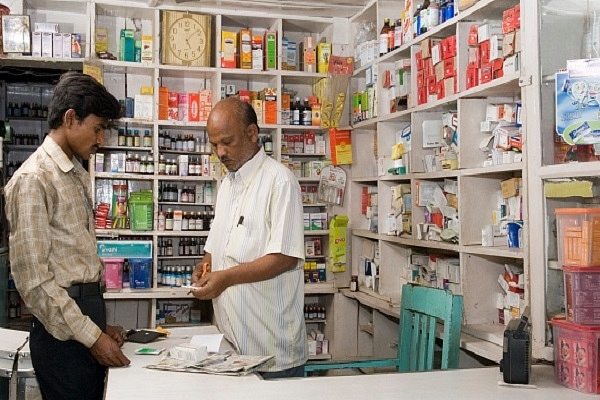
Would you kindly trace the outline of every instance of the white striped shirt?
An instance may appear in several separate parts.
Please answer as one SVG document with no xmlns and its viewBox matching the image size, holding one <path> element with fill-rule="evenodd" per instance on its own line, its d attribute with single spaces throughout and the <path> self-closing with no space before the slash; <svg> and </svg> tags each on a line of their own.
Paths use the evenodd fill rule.
<svg viewBox="0 0 600 400">
<path fill-rule="evenodd" d="M 303 311 L 304 303 L 303 263 L 304 255 L 303 222 L 301 196 L 299 184 L 289 169 L 267 155 L 262 149 L 236 172 L 229 172 L 218 191 L 214 220 L 204 249 L 211 254 L 212 271 L 223 270 L 245 262 L 249 262 L 268 254 L 278 253 L 299 258 L 295 268 L 266 281 L 231 286 L 213 301 L 218 326 L 225 336 L 243 355 L 275 355 L 275 361 L 263 367 L 262 371 L 279 371 L 305 364 L 307 357 L 306 330 Z M 243 222 L 238 223 L 243 215 Z"/>
</svg>

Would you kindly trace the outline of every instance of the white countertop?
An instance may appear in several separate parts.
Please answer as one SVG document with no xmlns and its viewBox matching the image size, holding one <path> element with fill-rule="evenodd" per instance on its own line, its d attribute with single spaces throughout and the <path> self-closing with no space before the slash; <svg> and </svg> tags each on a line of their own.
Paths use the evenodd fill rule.
<svg viewBox="0 0 600 400">
<path fill-rule="evenodd" d="M 590 399 L 595 397 L 566 388 L 555 383 L 553 366 L 534 366 L 531 384 L 537 385 L 537 389 L 511 387 L 497 385 L 502 378 L 497 367 L 411 373 L 380 374 L 351 376 L 298 378 L 266 381 L 255 375 L 239 377 L 165 371 L 145 369 L 145 365 L 156 363 L 161 356 L 134 355 L 134 350 L 143 345 L 127 342 L 123 348 L 133 364 L 126 368 L 110 368 L 105 400 L 130 400 L 206 398 L 213 400 L 230 400 L 234 399 L 255 400 L 281 400 L 283 395 L 292 400 L 304 400 L 336 399 L 353 400 L 415 398 L 422 400 L 454 399 L 459 400 L 511 400 L 565 400 Z M 163 344 L 155 342 L 152 347 L 169 347 L 178 342 L 187 342 L 193 334 L 217 333 L 215 327 L 206 326 L 173 330 L 172 338 Z"/>
</svg>

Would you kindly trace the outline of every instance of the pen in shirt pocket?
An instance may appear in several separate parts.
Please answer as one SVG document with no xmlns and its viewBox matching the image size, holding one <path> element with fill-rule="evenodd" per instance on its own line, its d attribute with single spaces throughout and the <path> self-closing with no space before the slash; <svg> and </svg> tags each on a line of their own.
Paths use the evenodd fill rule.
<svg viewBox="0 0 600 400">
<path fill-rule="evenodd" d="M 240 216 L 238 221 L 237 226 L 238 226 L 242 225 L 244 220 L 244 216 Z"/>
</svg>

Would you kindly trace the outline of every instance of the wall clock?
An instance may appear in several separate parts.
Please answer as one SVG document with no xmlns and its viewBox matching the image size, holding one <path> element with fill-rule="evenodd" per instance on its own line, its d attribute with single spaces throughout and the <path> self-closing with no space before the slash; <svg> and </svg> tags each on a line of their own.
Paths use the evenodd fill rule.
<svg viewBox="0 0 600 400">
<path fill-rule="evenodd" d="M 163 11 L 162 16 L 161 39 L 161 60 L 163 64 L 189 66 L 202 66 L 209 67 L 211 57 L 211 17 L 206 15 L 176 11 Z"/>
<path fill-rule="evenodd" d="M 3 51 L 7 53 L 31 53 L 30 28 L 30 23 L 29 16 L 25 15 L 2 15 L 2 33 Z"/>
</svg>

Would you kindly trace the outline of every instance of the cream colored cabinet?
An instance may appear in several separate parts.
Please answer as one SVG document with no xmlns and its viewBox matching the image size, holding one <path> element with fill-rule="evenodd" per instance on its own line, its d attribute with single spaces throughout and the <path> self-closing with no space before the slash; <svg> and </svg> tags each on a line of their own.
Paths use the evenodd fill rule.
<svg viewBox="0 0 600 400">
<path fill-rule="evenodd" d="M 522 71 L 515 71 L 468 89 L 466 72 L 469 55 L 468 34 L 471 26 L 502 20 L 503 11 L 514 7 L 519 1 L 481 0 L 452 18 L 405 42 L 398 48 L 363 64 L 356 69 L 351 85 L 351 92 L 366 90 L 372 75 L 377 75 L 375 112 L 372 117 L 354 123 L 352 133 L 355 161 L 351 167 L 350 206 L 352 237 L 352 273 L 359 276 L 359 293 L 343 292 L 359 302 L 359 334 L 365 337 L 358 349 L 359 354 L 371 354 L 382 348 L 390 349 L 387 333 L 397 324 L 401 287 L 417 273 L 422 284 L 435 285 L 431 273 L 415 272 L 413 256 L 418 254 L 453 260 L 451 278 L 438 270 L 436 279 L 448 279 L 446 287 L 464 296 L 463 331 L 462 348 L 497 363 L 502 357 L 503 332 L 505 328 L 499 316 L 498 301 L 505 294 L 497 279 L 504 274 L 506 264 L 524 267 L 526 280 L 528 276 L 528 258 L 527 211 L 525 206 L 520 210 L 526 226 L 520 248 L 510 248 L 506 245 L 482 246 L 482 228 L 493 223 L 492 216 L 499 206 L 501 182 L 513 178 L 523 178 L 521 196 L 525 205 L 528 197 L 526 163 L 520 160 L 528 155 L 528 148 L 519 154 L 511 154 L 510 163 L 487 163 L 487 155 L 479 149 L 484 137 L 479 124 L 486 119 L 487 104 L 522 104 L 520 81 Z M 435 42 L 456 35 L 456 92 L 419 100 L 417 52 L 427 47 L 427 42 Z M 458 236 L 455 240 L 430 240 L 421 227 L 430 219 L 423 191 L 436 186 L 451 195 L 456 214 L 446 209 L 445 218 L 454 220 L 454 224 L 445 224 L 444 228 L 452 228 Z M 453 113 L 457 120 L 456 169 L 431 168 L 426 165 L 439 151 L 431 145 L 429 122 L 441 121 L 445 113 Z M 369 4 L 363 12 L 353 18 L 354 32 L 370 24 L 375 24 L 376 40 L 385 18 L 398 19 L 404 8 L 402 2 L 377 1 Z M 412 203 L 406 204 L 412 220 L 412 231 L 397 235 L 391 232 L 389 215 L 393 213 L 392 202 L 393 187 L 402 184 L 412 192 Z M 398 65 L 404 65 L 409 74 L 410 86 L 407 109 L 391 110 L 386 73 L 397 74 Z M 406 129 L 410 129 L 410 140 L 402 142 L 411 148 L 403 158 L 406 174 L 395 175 L 387 171 L 396 166 L 390 160 L 392 146 L 399 143 Z M 375 216 L 365 217 L 363 193 L 376 193 L 377 205 Z M 528 289 L 516 306 L 523 308 L 529 301 L 530 293 Z M 365 259 L 374 261 L 365 267 Z"/>
<path fill-rule="evenodd" d="M 552 318 L 565 312 L 565 291 L 562 266 L 558 259 L 558 244 L 555 210 L 559 208 L 597 207 L 596 195 L 598 187 L 597 177 L 600 172 L 600 164 L 596 153 L 597 144 L 581 144 L 566 143 L 557 135 L 556 124 L 563 121 L 564 113 L 557 113 L 555 103 L 556 93 L 564 88 L 556 88 L 555 72 L 567 68 L 567 60 L 573 60 L 599 57 L 596 46 L 586 48 L 586 44 L 597 42 L 597 16 L 600 9 L 598 1 L 579 0 L 568 2 L 545 0 L 531 4 L 524 2 L 524 11 L 536 24 L 526 25 L 524 32 L 536 45 L 524 58 L 524 76 L 527 80 L 526 97 L 528 108 L 527 128 L 530 146 L 536 148 L 535 156 L 528 159 L 530 223 L 532 227 L 530 247 L 530 279 L 532 303 L 532 317 L 535 321 L 533 350 L 540 358 L 553 359 L 552 327 L 547 322 Z M 549 183 L 582 180 L 590 183 L 591 197 L 587 198 L 568 194 L 553 195 L 546 192 Z M 591 100 L 588 107 L 596 107 L 591 89 L 588 96 L 581 105 Z M 572 100 L 574 108 L 578 101 L 575 95 Z M 580 117 L 577 113 L 573 113 L 574 122 Z"/>
</svg>

